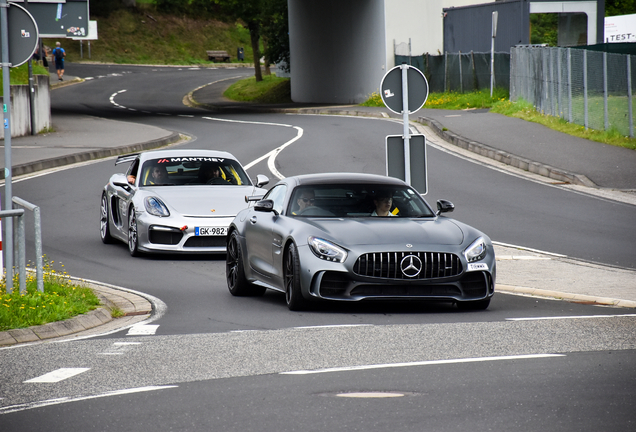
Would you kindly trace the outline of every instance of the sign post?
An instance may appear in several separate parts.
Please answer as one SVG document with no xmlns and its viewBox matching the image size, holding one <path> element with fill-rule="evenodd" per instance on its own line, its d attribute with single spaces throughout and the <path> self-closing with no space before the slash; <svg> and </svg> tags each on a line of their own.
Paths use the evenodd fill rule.
<svg viewBox="0 0 636 432">
<path fill-rule="evenodd" d="M 396 151 L 394 146 L 396 136 L 387 136 L 387 175 L 400 178 L 410 185 L 414 185 L 413 173 L 412 150 L 409 119 L 409 115 L 419 110 L 424 104 L 428 96 L 428 83 L 424 75 L 417 68 L 403 64 L 390 69 L 384 76 L 381 85 L 381 96 L 385 104 L 389 109 L 397 114 L 402 114 L 403 121 L 402 152 Z M 418 191 L 423 194 L 427 194 L 425 138 L 421 135 L 423 141 L 418 138 L 418 145 L 423 142 L 423 151 L 418 151 L 417 165 L 421 163 L 423 170 L 416 170 L 420 176 L 416 182 Z M 393 159 L 400 155 L 399 163 Z M 403 168 L 397 168 L 398 164 L 402 164 Z M 421 177 L 423 174 L 423 182 Z"/>
<path fill-rule="evenodd" d="M 5 143 L 4 150 L 5 162 L 4 173 L 5 185 L 4 208 L 9 210 L 13 208 L 12 198 L 11 117 L 10 76 L 9 68 L 20 66 L 32 57 L 39 39 L 37 24 L 31 15 L 22 7 L 12 3 L 8 5 L 7 0 L 0 0 L 0 36 L 1 58 L 3 77 L 3 121 Z M 7 293 L 11 293 L 13 288 L 13 220 L 9 217 L 4 220 L 5 236 L 4 240 L 5 278 Z"/>
</svg>

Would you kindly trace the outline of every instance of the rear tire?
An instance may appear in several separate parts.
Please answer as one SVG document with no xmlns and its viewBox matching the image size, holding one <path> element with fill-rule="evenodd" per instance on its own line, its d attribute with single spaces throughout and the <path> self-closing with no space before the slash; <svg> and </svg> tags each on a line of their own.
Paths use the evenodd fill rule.
<svg viewBox="0 0 636 432">
<path fill-rule="evenodd" d="M 290 311 L 301 311 L 306 309 L 308 305 L 306 299 L 302 296 L 300 280 L 300 265 L 298 257 L 297 249 L 294 243 L 291 243 L 286 253 L 284 265 L 284 275 L 286 302 Z"/>
<path fill-rule="evenodd" d="M 108 201 L 106 193 L 102 194 L 100 209 L 100 235 L 101 239 L 104 244 L 109 244 L 113 243 L 114 239 L 111 235 L 110 228 L 110 220 L 108 205 Z"/>
<path fill-rule="evenodd" d="M 244 266 L 241 246 L 237 232 L 233 231 L 230 236 L 227 247 L 226 262 L 226 278 L 229 291 L 234 296 L 261 296 L 265 293 L 266 288 L 254 285 L 249 282 L 245 276 Z"/>
<path fill-rule="evenodd" d="M 471 311 L 484 310 L 488 308 L 491 300 L 491 298 L 482 300 L 472 301 L 457 302 L 458 309 L 465 311 Z"/>
<path fill-rule="evenodd" d="M 138 247 L 138 234 L 136 214 L 134 208 L 131 208 L 129 213 L 128 236 L 128 245 L 129 251 L 131 256 L 135 257 L 140 255 Z"/>
</svg>

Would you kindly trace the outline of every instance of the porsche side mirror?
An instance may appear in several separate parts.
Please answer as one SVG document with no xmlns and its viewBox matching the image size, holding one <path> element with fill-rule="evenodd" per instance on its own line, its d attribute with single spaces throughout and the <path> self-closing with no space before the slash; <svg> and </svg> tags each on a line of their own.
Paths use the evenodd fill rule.
<svg viewBox="0 0 636 432">
<path fill-rule="evenodd" d="M 117 187 L 123 188 L 125 190 L 129 192 L 132 190 L 131 185 L 128 181 L 126 175 L 124 174 L 114 174 L 111 178 L 110 180 L 113 185 Z"/>
<path fill-rule="evenodd" d="M 274 204 L 273 200 L 267 199 L 263 200 L 261 200 L 257 202 L 254 206 L 254 210 L 256 211 L 265 212 L 273 212 L 277 214 L 277 213 L 274 209 Z"/>
<path fill-rule="evenodd" d="M 269 179 L 267 176 L 260 174 L 258 174 L 256 178 L 256 187 L 260 187 L 259 188 L 268 184 L 269 183 Z"/>
<path fill-rule="evenodd" d="M 437 208 L 438 210 L 436 214 L 438 217 L 441 213 L 452 212 L 455 208 L 453 203 L 449 201 L 445 200 L 438 200 L 437 203 Z"/>
</svg>

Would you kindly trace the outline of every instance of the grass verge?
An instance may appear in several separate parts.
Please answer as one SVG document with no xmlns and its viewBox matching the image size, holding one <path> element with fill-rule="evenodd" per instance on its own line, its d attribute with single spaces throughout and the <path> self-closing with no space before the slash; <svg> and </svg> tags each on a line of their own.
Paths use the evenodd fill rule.
<svg viewBox="0 0 636 432">
<path fill-rule="evenodd" d="M 256 82 L 255 77 L 240 80 L 233 84 L 224 92 L 224 96 L 231 100 L 248 102 L 265 103 L 292 103 L 291 99 L 290 82 L 289 78 L 279 78 L 273 74 L 268 76 L 263 76 L 262 82 Z"/>
<path fill-rule="evenodd" d="M 24 85 L 28 84 L 28 64 L 24 64 L 15 68 L 10 68 L 10 85 Z M 32 70 L 34 75 L 49 75 L 48 69 L 42 66 L 33 61 L 32 66 Z M 0 84 L 3 79 L 3 73 L 1 68 L 0 70 Z M 3 87 L 4 86 L 0 85 L 0 96 L 3 96 Z"/>
<path fill-rule="evenodd" d="M 56 272 L 52 266 L 53 262 L 45 262 L 44 269 L 44 292 L 37 291 L 37 283 L 34 272 L 27 273 L 26 288 L 26 294 L 20 294 L 18 276 L 14 276 L 12 294 L 6 293 L 6 280 L 0 281 L 0 287 L 3 291 L 0 295 L 0 331 L 22 328 L 64 320 L 96 309 L 100 302 L 99 298 L 88 288 L 80 286 L 72 282 L 69 276 L 65 273 Z"/>
<path fill-rule="evenodd" d="M 621 147 L 636 150 L 636 138 L 631 138 L 620 134 L 617 130 L 613 129 L 606 131 L 592 129 L 573 123 L 569 123 L 563 119 L 542 114 L 526 101 L 522 100 L 515 102 L 510 102 L 508 92 L 504 89 L 495 89 L 491 98 L 489 90 L 485 90 L 468 93 L 430 93 L 424 108 L 456 110 L 467 109 L 482 109 L 487 108 L 493 112 L 541 124 L 554 130 L 574 136 Z M 372 106 L 383 107 L 384 104 L 379 93 L 373 93 L 361 106 Z"/>
</svg>

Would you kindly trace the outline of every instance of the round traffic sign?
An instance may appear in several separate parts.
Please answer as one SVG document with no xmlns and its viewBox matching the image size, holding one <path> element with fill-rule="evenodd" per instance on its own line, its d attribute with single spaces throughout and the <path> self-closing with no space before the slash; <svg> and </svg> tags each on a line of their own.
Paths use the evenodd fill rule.
<svg viewBox="0 0 636 432">
<path fill-rule="evenodd" d="M 30 13 L 21 6 L 14 3 L 9 3 L 8 14 L 7 13 L 8 21 L 9 61 L 12 67 L 16 67 L 21 65 L 30 59 L 34 53 L 38 42 L 38 30 L 36 22 Z M 2 42 L 2 32 L 0 32 L 0 45 Z"/>
<path fill-rule="evenodd" d="M 428 83 L 426 78 L 420 70 L 412 66 L 406 65 L 397 66 L 388 71 L 383 78 L 381 84 L 381 96 L 384 103 L 389 109 L 397 114 L 403 114 L 403 93 L 402 86 L 403 66 L 407 68 L 408 113 L 411 114 L 421 109 L 427 99 L 429 91 Z"/>
</svg>

